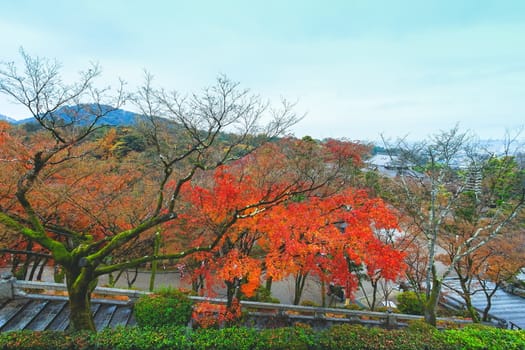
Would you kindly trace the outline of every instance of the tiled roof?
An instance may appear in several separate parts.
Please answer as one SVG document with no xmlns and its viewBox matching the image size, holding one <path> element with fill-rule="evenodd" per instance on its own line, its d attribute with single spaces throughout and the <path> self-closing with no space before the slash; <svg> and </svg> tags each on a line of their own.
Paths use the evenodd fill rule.
<svg viewBox="0 0 525 350">
<path fill-rule="evenodd" d="M 525 329 L 525 298 L 510 294 L 499 288 L 492 297 L 490 315 L 500 318 L 508 322 L 512 322 L 516 326 Z M 481 292 L 475 292 L 471 297 L 473 306 L 479 310 L 483 310 L 487 304 L 485 295 Z M 450 278 L 444 281 L 444 291 L 452 295 L 456 295 L 452 288 L 451 290 L 449 287 L 459 290 L 460 288 L 458 279 Z M 476 283 L 474 283 L 473 288 L 476 289 Z M 488 285 L 494 285 L 489 282 Z M 459 299 L 458 295 L 455 296 Z"/>
</svg>

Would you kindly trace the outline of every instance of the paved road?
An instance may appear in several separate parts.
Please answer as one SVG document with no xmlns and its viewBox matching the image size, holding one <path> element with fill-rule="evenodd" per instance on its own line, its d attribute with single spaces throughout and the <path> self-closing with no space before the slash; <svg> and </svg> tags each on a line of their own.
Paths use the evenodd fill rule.
<svg viewBox="0 0 525 350">
<path fill-rule="evenodd" d="M 191 285 L 185 279 L 181 279 L 181 274 L 177 271 L 167 270 L 165 271 L 161 268 L 157 273 L 155 281 L 155 289 L 166 286 L 171 286 L 177 288 L 181 288 L 191 289 Z M 272 296 L 278 299 L 284 304 L 292 304 L 294 293 L 294 282 L 292 278 L 281 281 L 274 282 L 272 286 Z M 321 305 L 322 301 L 322 290 L 321 283 L 314 279 L 308 279 L 305 286 L 301 301 L 309 300 Z M 150 282 L 150 271 L 139 271 L 136 280 L 133 285 L 133 289 L 148 290 Z M 43 275 L 43 281 L 53 282 L 53 272 L 52 268 L 46 268 Z M 116 284 L 116 287 L 128 288 L 127 280 L 124 274 Z M 220 288 L 215 288 L 213 297 L 226 297 L 224 289 Z M 355 299 L 365 304 L 364 295 L 362 291 L 356 292 Z M 108 283 L 108 276 L 102 276 L 99 280 L 99 286 L 106 286 Z M 0 273 L 8 271 L 9 269 L 4 268 L 0 268 Z M 367 290 L 371 290 L 371 286 L 366 286 Z M 395 300 L 394 294 L 389 300 Z M 130 271 L 130 278 L 134 277 Z M 328 296 L 325 302 L 329 302 Z"/>
</svg>

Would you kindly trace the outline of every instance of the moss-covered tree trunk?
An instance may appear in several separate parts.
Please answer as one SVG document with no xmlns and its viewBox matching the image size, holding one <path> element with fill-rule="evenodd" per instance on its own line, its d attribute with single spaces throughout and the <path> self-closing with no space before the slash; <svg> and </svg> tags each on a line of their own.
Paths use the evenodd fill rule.
<svg viewBox="0 0 525 350">
<path fill-rule="evenodd" d="M 440 294 L 442 285 L 442 281 L 438 278 L 436 274 L 435 267 L 433 267 L 432 272 L 432 287 L 425 304 L 425 311 L 424 313 L 425 321 L 429 324 L 436 326 L 437 320 L 437 308 Z"/>
<path fill-rule="evenodd" d="M 150 278 L 149 289 L 150 292 L 153 292 L 155 284 L 155 279 L 158 265 L 158 261 L 154 260 L 153 262 L 152 260 L 152 265 Z M 155 256 L 158 255 L 160 247 L 160 241 L 161 239 L 160 232 L 157 231 L 155 234 L 154 244 L 153 249 L 153 253 Z"/>
<path fill-rule="evenodd" d="M 463 278 L 460 278 L 460 282 L 463 293 L 463 298 L 465 302 L 465 306 L 469 314 L 472 319 L 472 321 L 478 323 L 480 320 L 479 315 L 477 311 L 472 304 L 471 293 L 467 285 L 467 280 Z"/>
<path fill-rule="evenodd" d="M 73 331 L 82 330 L 96 331 L 96 330 L 91 309 L 91 295 L 97 284 L 97 280 L 93 274 L 93 271 L 86 268 L 66 268 L 66 281 L 69 297 L 70 319 L 70 324 L 69 329 Z"/>
</svg>

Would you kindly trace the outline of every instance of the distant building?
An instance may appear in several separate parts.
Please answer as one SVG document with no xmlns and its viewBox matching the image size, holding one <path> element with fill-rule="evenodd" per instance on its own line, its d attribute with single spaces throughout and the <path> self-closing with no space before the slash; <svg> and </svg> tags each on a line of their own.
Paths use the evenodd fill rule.
<svg viewBox="0 0 525 350">
<path fill-rule="evenodd" d="M 472 191 L 477 195 L 481 194 L 482 180 L 482 171 L 481 167 L 475 164 L 472 164 L 472 165 L 468 167 L 468 172 L 466 180 L 465 189 L 468 191 Z"/>
<path fill-rule="evenodd" d="M 397 156 L 391 156 L 384 154 L 377 154 L 372 157 L 366 161 L 368 169 L 377 171 L 383 175 L 390 177 L 396 177 L 400 171 L 409 169 L 407 165 L 401 165 L 399 161 Z"/>
</svg>

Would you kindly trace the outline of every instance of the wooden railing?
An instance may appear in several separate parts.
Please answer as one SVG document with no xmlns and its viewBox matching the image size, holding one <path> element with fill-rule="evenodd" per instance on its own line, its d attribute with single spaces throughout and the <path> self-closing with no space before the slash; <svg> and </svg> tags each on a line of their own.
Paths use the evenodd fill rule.
<svg viewBox="0 0 525 350">
<path fill-rule="evenodd" d="M 298 322 L 317 324 L 324 327 L 334 324 L 351 323 L 389 328 L 405 327 L 410 321 L 421 320 L 422 316 L 393 313 L 391 312 L 381 312 L 363 311 L 340 308 L 329 308 L 267 303 L 248 301 L 241 301 L 241 307 L 252 319 L 265 320 L 279 319 L 284 320 L 286 324 L 291 325 Z M 65 284 L 45 282 L 23 281 L 13 280 L 14 295 L 38 298 L 43 296 L 30 291 L 67 291 Z M 116 297 L 127 297 L 127 300 L 113 300 L 107 301 L 117 303 L 133 303 L 133 300 L 149 293 L 144 291 L 99 287 L 94 290 L 95 297 L 99 302 L 105 296 Z M 226 304 L 226 299 L 189 296 L 195 302 L 206 302 L 218 304 Z M 471 323 L 470 320 L 451 318 L 438 318 L 438 322 L 465 324 Z M 54 298 L 67 298 L 65 294 Z"/>
<path fill-rule="evenodd" d="M 60 291 L 67 292 L 67 288 L 65 284 L 49 282 L 40 282 L 20 280 L 14 280 L 14 288 L 19 290 L 26 291 L 32 290 L 37 291 Z M 111 288 L 103 287 L 95 287 L 94 293 L 97 299 L 103 299 L 103 296 L 107 296 L 128 297 L 129 301 L 130 302 L 144 295 L 151 294 L 148 292 L 138 290 L 124 289 Z"/>
<path fill-rule="evenodd" d="M 389 312 L 378 312 L 354 310 L 339 308 L 330 308 L 268 303 L 248 301 L 241 301 L 242 310 L 247 311 L 252 318 L 265 318 L 274 317 L 288 320 L 289 325 L 299 322 L 312 324 L 318 323 L 328 325 L 346 323 L 362 324 L 368 326 L 378 326 L 388 328 L 393 328 L 406 327 L 410 321 L 421 320 L 423 316 L 400 314 Z M 191 297 L 191 299 L 197 302 L 210 302 L 220 304 L 226 303 L 226 299 L 213 299 L 201 297 Z M 471 323 L 468 321 L 447 319 L 447 321 L 457 321 L 461 323 Z"/>
</svg>

